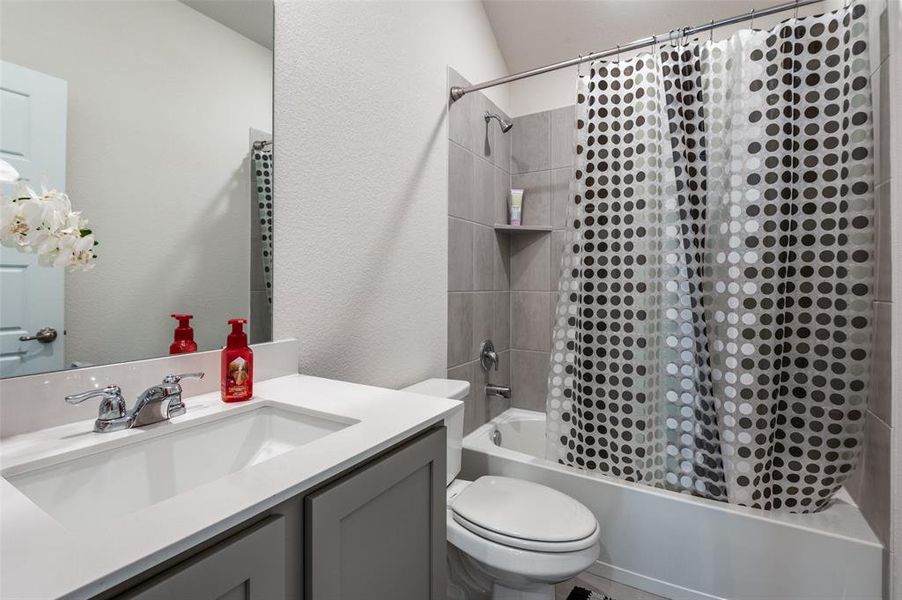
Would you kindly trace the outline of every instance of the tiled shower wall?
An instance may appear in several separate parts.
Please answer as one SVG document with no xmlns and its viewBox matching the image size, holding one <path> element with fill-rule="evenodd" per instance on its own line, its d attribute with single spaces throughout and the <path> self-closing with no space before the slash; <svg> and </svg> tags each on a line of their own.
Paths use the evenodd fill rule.
<svg viewBox="0 0 902 600">
<path fill-rule="evenodd" d="M 511 234 L 510 262 L 511 268 L 511 374 L 514 406 L 545 412 L 546 381 L 549 365 L 553 320 L 560 261 L 564 240 L 565 215 L 572 164 L 575 120 L 575 108 L 571 106 L 522 116 L 513 120 L 511 158 L 511 187 L 524 189 L 523 225 L 548 227 L 549 231 Z"/>
<path fill-rule="evenodd" d="M 506 204 L 510 186 L 511 134 L 502 134 L 496 121 L 485 123 L 484 112 L 489 111 L 508 117 L 482 93 L 471 93 L 449 106 L 448 253 L 448 378 L 466 380 L 471 383 L 470 395 L 465 401 L 465 431 L 469 432 L 509 407 L 509 401 L 498 397 L 487 398 L 484 391 L 485 383 L 510 384 L 510 284 L 509 235 L 494 231 L 494 223 L 506 223 Z M 484 339 L 492 339 L 500 358 L 498 371 L 484 372 L 478 360 L 480 344 Z M 469 84 L 458 74 L 449 68 L 450 86 Z"/>
<path fill-rule="evenodd" d="M 867 416 L 865 444 L 863 458 L 855 478 L 848 487 L 874 531 L 886 547 L 885 598 L 898 597 L 902 590 L 895 590 L 895 597 L 890 592 L 891 564 L 898 549 L 892 547 L 891 508 L 891 486 L 892 460 L 900 460 L 892 456 L 891 445 L 893 422 L 893 392 L 891 383 L 892 367 L 890 357 L 892 293 L 891 202 L 890 110 L 892 105 L 890 95 L 890 71 L 889 14 L 887 0 L 871 0 L 867 3 L 870 13 L 870 41 L 872 101 L 874 110 L 875 154 L 876 246 L 876 278 L 874 312 L 874 332 L 871 386 Z"/>
</svg>

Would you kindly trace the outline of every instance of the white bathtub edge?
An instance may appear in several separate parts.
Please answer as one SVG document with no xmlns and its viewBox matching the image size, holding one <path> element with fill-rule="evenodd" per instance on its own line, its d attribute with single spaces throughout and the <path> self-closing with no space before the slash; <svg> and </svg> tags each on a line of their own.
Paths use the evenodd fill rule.
<svg viewBox="0 0 902 600">
<path fill-rule="evenodd" d="M 748 600 L 764 598 L 816 598 L 820 600 L 881 600 L 883 548 L 856 506 L 841 499 L 827 511 L 812 515 L 772 513 L 689 496 L 603 476 L 584 473 L 523 452 L 494 445 L 489 436 L 496 426 L 518 421 L 544 421 L 544 413 L 512 408 L 465 436 L 463 441 L 466 475 L 473 477 L 488 474 L 518 477 L 549 485 L 585 503 L 609 533 L 601 558 L 588 572 L 630 586 L 676 600 Z"/>
</svg>

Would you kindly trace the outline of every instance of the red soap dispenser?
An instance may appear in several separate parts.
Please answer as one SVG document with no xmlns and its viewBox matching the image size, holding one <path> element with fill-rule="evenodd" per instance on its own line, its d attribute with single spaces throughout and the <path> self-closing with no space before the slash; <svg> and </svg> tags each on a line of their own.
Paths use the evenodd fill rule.
<svg viewBox="0 0 902 600">
<path fill-rule="evenodd" d="M 182 314 L 171 314 L 172 318 L 178 320 L 179 324 L 174 331 L 174 338 L 169 348 L 169 354 L 179 354 L 196 352 L 198 347 L 194 340 L 194 334 L 193 329 L 190 325 L 190 321 L 194 315 Z"/>
<path fill-rule="evenodd" d="M 232 319 L 227 322 L 232 326 L 232 330 L 227 339 L 227 344 L 222 350 L 221 373 L 221 385 L 222 401 L 227 402 L 237 402 L 249 400 L 253 394 L 253 352 L 248 346 L 246 333 L 242 330 L 247 319 Z"/>
</svg>

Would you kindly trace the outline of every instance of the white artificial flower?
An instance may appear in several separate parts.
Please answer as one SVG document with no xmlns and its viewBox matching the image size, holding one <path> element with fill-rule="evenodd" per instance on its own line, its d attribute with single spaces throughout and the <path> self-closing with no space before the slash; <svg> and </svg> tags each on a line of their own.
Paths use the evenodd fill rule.
<svg viewBox="0 0 902 600">
<path fill-rule="evenodd" d="M 20 175 L 14 167 L 4 160 L 0 159 L 0 183 L 14 183 L 19 181 Z"/>
<path fill-rule="evenodd" d="M 88 270 L 93 268 L 96 257 L 93 250 L 97 243 L 88 227 L 88 221 L 82 217 L 81 213 L 72 211 L 71 203 L 67 195 L 59 191 L 42 189 L 41 196 L 28 186 L 23 184 L 15 197 L 0 197 L 0 243 L 5 246 L 17 248 L 20 252 L 37 254 L 39 263 L 44 266 L 64 266 L 71 270 Z"/>
</svg>

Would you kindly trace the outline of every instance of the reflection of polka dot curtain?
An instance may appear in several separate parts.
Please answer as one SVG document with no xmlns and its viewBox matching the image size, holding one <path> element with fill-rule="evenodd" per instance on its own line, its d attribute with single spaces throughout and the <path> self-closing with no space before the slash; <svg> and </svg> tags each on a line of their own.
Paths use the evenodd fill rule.
<svg viewBox="0 0 902 600">
<path fill-rule="evenodd" d="M 769 31 L 742 31 L 721 42 L 689 43 L 618 62 L 596 62 L 578 85 L 576 161 L 561 274 L 547 404 L 549 456 L 563 463 L 636 482 L 759 508 L 801 512 L 821 510 L 856 466 L 861 446 L 868 388 L 873 262 L 872 140 L 866 17 L 862 5 L 816 17 L 789 20 Z"/>
<path fill-rule="evenodd" d="M 272 192 L 273 166 L 273 154 L 271 148 L 254 149 L 255 190 L 258 204 L 259 222 L 261 233 L 262 259 L 264 280 L 268 301 L 272 305 L 273 261 L 273 243 L 272 239 L 273 223 L 273 196 Z"/>
</svg>

